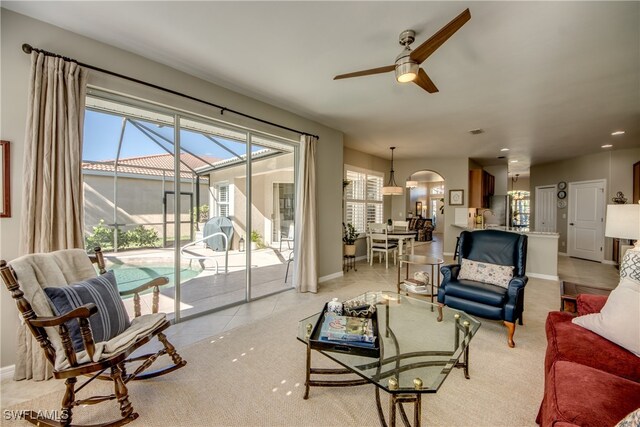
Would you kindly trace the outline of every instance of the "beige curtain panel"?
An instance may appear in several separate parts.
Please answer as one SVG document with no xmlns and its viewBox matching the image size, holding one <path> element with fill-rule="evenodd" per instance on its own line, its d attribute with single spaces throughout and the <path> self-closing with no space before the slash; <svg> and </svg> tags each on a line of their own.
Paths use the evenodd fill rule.
<svg viewBox="0 0 640 427">
<path fill-rule="evenodd" d="M 24 149 L 24 176 L 20 250 L 22 254 L 44 252 L 72 248 L 83 248 L 83 213 L 81 157 L 87 74 L 87 70 L 75 63 L 33 52 L 31 56 L 31 67 L 28 100 L 28 108 Z M 18 332 L 18 352 L 14 378 L 43 380 L 51 377 L 51 369 L 35 339 L 20 324 Z"/>
<path fill-rule="evenodd" d="M 296 289 L 300 292 L 309 292 L 316 293 L 318 288 L 317 263 L 317 246 L 316 191 L 316 162 L 317 138 L 302 134 L 301 140 L 300 159 L 300 166 L 298 170 L 296 201 L 297 207 L 296 211 L 294 261 L 294 271 L 293 278 Z"/>
</svg>

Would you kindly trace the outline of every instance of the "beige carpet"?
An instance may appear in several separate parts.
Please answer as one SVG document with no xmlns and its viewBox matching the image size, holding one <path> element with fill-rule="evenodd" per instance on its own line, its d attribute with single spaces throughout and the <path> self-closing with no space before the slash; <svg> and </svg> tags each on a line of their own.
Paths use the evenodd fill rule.
<svg viewBox="0 0 640 427">
<path fill-rule="evenodd" d="M 377 426 L 378 422 L 373 385 L 345 388 L 312 388 L 309 401 L 303 400 L 305 346 L 296 340 L 297 321 L 320 310 L 322 303 L 316 294 L 291 311 L 274 315 L 261 322 L 245 326 L 182 349 L 181 354 L 189 362 L 185 368 L 157 379 L 129 384 L 132 404 L 141 417 L 131 425 L 172 426 Z M 516 348 L 508 349 L 505 329 L 500 323 L 485 320 L 471 344 L 470 365 L 471 380 L 465 380 L 461 370 L 454 370 L 437 393 L 423 397 L 423 425 L 458 426 L 533 426 L 543 391 L 543 363 L 545 346 L 544 321 L 548 311 L 557 309 L 559 304 L 558 285 L 553 282 L 531 279 L 526 291 L 525 325 L 516 328 Z M 117 404 L 111 402 L 75 410 L 74 422 L 92 424 L 112 419 L 118 415 Z M 61 393 L 52 393 L 10 409 L 58 409 Z M 331 292 L 336 296 L 344 298 L 356 295 L 365 284 L 336 288 Z M 313 361 L 330 366 L 331 362 L 316 352 Z M 387 284 L 375 283 L 372 279 L 370 289 L 393 289 Z M 98 383 L 89 387 L 106 389 L 107 383 Z M 386 394 L 382 393 L 384 406 L 386 410 Z"/>
</svg>

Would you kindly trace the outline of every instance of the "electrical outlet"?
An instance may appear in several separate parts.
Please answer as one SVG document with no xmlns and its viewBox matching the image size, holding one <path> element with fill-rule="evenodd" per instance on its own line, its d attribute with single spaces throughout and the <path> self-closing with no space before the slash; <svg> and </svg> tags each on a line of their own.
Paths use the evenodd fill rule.
<svg viewBox="0 0 640 427">
<path fill-rule="evenodd" d="M 567 218 L 566 213 L 563 213 L 562 215 L 562 219 L 566 219 Z"/>
<path fill-rule="evenodd" d="M 399 212 L 398 215 L 398 217 L 402 218 L 403 216 L 403 212 Z"/>
<path fill-rule="evenodd" d="M 562 241 L 561 244 L 562 247 L 565 247 L 565 241 Z"/>
</svg>

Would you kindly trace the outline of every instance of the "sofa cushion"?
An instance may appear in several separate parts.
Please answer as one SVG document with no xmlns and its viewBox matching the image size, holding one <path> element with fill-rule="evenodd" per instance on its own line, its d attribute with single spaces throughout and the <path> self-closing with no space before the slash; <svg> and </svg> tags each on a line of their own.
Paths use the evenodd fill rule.
<svg viewBox="0 0 640 427">
<path fill-rule="evenodd" d="M 563 361 L 556 361 L 546 377 L 544 398 L 539 417 L 539 421 L 542 426 L 562 425 L 563 424 L 583 426 L 613 426 L 632 411 L 640 406 L 640 384 L 593 368 L 576 363 Z"/>
<path fill-rule="evenodd" d="M 502 306 L 507 295 L 507 289 L 496 285 L 469 280 L 452 280 L 446 284 L 446 295 L 473 301 L 484 304 L 494 306 Z"/>
<path fill-rule="evenodd" d="M 125 308 L 118 291 L 115 276 L 111 270 L 103 275 L 81 282 L 67 286 L 57 287 L 48 287 L 43 289 L 51 302 L 55 315 L 61 315 L 88 303 L 92 303 L 97 306 L 98 312 L 89 318 L 93 338 L 95 343 L 109 340 L 122 333 L 131 325 Z M 84 345 L 78 321 L 74 319 L 66 322 L 74 348 L 78 352 L 84 350 Z"/>
<path fill-rule="evenodd" d="M 625 348 L 640 357 L 640 283 L 627 277 L 622 277 L 618 286 L 612 291 L 600 313 L 590 314 L 574 318 L 573 323 L 585 328 Z"/>
<path fill-rule="evenodd" d="M 514 266 L 507 266 L 475 261 L 467 259 L 462 259 L 460 271 L 458 278 L 461 279 L 465 279 L 492 284 L 507 288 L 511 279 L 513 278 Z"/>
<path fill-rule="evenodd" d="M 590 331 L 572 323 L 573 316 L 569 313 L 563 312 L 550 312 L 547 317 L 546 324 L 546 333 L 548 341 L 545 359 L 545 373 L 549 371 L 555 361 L 571 361 L 595 368 L 640 383 L 640 360 L 630 352 L 602 337 Z"/>
</svg>

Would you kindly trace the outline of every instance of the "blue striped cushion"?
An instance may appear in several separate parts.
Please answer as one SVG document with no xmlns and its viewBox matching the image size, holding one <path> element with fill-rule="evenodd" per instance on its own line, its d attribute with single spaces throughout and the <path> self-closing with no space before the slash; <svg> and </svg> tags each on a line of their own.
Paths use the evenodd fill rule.
<svg viewBox="0 0 640 427">
<path fill-rule="evenodd" d="M 130 321 L 118 291 L 115 277 L 112 270 L 100 276 L 68 286 L 44 288 L 44 290 L 56 315 L 62 315 L 87 303 L 93 303 L 98 307 L 98 312 L 89 318 L 93 336 L 94 342 L 107 341 L 125 331 L 130 325 Z M 84 350 L 84 345 L 82 339 L 78 319 L 66 322 L 74 347 L 77 352 Z"/>
</svg>

